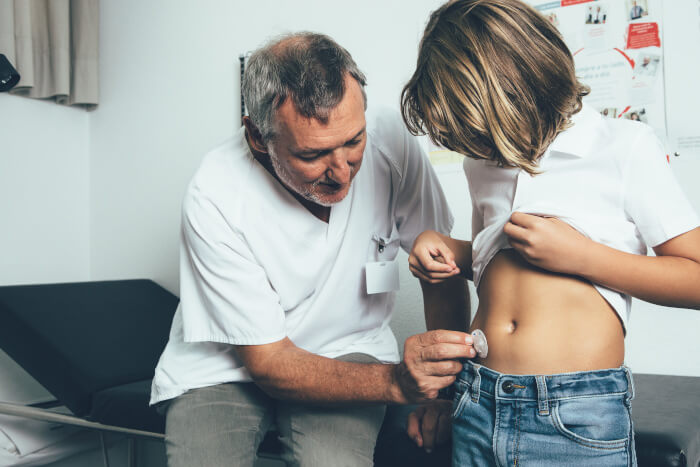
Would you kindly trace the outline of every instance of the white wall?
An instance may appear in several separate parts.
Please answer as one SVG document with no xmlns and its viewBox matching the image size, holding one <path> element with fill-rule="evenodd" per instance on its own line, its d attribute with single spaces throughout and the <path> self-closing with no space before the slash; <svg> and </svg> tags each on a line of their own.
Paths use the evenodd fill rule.
<svg viewBox="0 0 700 467">
<path fill-rule="evenodd" d="M 0 93 L 0 285 L 12 284 L 86 280 L 89 276 L 88 176 L 89 172 L 88 141 L 88 115 L 85 111 Z"/>
<path fill-rule="evenodd" d="M 92 274 L 94 279 L 140 277 L 152 278 L 174 292 L 178 290 L 178 254 L 177 250 L 180 202 L 188 181 L 205 151 L 232 133 L 238 106 L 235 99 L 234 74 L 237 70 L 237 49 L 234 45 L 234 31 L 239 29 L 235 3 L 223 1 L 184 2 L 131 0 L 115 2 L 101 1 L 101 100 L 99 109 L 91 116 L 91 258 Z"/>
</svg>

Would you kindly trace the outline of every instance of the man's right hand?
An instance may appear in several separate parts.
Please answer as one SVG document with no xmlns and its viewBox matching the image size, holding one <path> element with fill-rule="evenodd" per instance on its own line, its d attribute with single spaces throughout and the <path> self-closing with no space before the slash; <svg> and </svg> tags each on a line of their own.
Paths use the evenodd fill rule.
<svg viewBox="0 0 700 467">
<path fill-rule="evenodd" d="M 442 330 L 433 330 L 407 338 L 404 347 L 404 356 L 403 361 L 394 367 L 393 376 L 395 389 L 398 389 L 395 398 L 398 403 L 418 403 L 436 399 L 439 390 L 452 384 L 463 366 L 459 359 L 476 357 L 476 352 L 472 346 L 473 340 L 471 335 L 465 332 Z"/>
</svg>

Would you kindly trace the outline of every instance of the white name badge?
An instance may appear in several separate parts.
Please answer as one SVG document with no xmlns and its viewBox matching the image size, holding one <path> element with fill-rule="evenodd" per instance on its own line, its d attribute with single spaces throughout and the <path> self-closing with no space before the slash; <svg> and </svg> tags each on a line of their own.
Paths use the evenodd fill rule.
<svg viewBox="0 0 700 467">
<path fill-rule="evenodd" d="M 387 292 L 398 291 L 400 287 L 399 282 L 399 270 L 397 261 L 386 261 L 382 262 L 368 262 L 365 267 L 366 273 L 367 294 L 385 293 Z"/>
</svg>

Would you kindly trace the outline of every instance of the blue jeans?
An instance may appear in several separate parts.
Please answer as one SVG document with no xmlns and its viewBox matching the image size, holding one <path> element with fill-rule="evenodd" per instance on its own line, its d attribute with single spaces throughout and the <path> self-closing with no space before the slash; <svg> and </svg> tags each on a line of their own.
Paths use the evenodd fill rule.
<svg viewBox="0 0 700 467">
<path fill-rule="evenodd" d="M 455 382 L 456 391 L 453 408 L 453 466 L 535 466 L 539 467 L 556 466 L 637 466 L 630 409 L 634 391 L 630 372 L 626 367 L 622 368 L 542 376 L 503 374 L 468 361 Z"/>
</svg>

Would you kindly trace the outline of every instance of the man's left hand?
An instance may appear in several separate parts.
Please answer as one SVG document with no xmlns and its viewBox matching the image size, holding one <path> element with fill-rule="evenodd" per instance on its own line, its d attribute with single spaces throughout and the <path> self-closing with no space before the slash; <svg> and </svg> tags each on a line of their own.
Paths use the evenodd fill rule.
<svg viewBox="0 0 700 467">
<path fill-rule="evenodd" d="M 424 448 L 427 452 L 431 452 L 436 446 L 445 442 L 450 439 L 452 422 L 451 418 L 452 402 L 445 400 L 436 400 L 424 405 L 422 405 L 409 415 L 407 425 L 407 434 L 418 446 Z"/>
<path fill-rule="evenodd" d="M 580 275 L 586 260 L 586 249 L 592 241 L 563 221 L 552 217 L 545 217 L 515 212 L 504 227 L 504 233 L 508 236 L 510 245 L 517 251 L 531 264 L 550 271 L 559 273 Z"/>
</svg>

